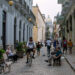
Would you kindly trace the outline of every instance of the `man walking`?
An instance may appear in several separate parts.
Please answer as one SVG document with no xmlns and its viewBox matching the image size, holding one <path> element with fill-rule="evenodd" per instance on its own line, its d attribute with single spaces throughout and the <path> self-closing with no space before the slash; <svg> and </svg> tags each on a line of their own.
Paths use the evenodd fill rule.
<svg viewBox="0 0 75 75">
<path fill-rule="evenodd" d="M 47 54 L 49 58 L 50 56 L 50 52 L 51 44 L 51 40 L 48 38 L 46 42 L 47 50 Z"/>
</svg>

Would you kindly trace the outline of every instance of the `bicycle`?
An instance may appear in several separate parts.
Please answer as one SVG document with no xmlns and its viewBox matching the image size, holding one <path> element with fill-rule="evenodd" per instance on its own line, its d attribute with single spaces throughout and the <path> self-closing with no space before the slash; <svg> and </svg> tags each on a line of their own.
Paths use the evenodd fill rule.
<svg viewBox="0 0 75 75">
<path fill-rule="evenodd" d="M 30 67 L 32 64 L 33 52 L 31 51 L 29 55 L 28 62 L 29 63 L 27 63 Z"/>
</svg>

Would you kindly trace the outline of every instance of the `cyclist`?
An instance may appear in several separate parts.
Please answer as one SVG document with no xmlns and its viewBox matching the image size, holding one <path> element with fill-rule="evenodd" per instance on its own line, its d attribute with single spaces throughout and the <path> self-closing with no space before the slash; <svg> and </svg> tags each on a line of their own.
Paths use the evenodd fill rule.
<svg viewBox="0 0 75 75">
<path fill-rule="evenodd" d="M 27 49 L 28 47 L 27 52 L 27 62 L 25 63 L 28 63 L 28 59 L 31 51 L 32 53 L 33 51 L 33 59 L 34 57 L 34 53 L 35 55 L 34 50 L 36 47 L 34 41 L 33 43 L 33 39 L 34 38 L 30 37 L 28 42 L 27 43 Z"/>
</svg>

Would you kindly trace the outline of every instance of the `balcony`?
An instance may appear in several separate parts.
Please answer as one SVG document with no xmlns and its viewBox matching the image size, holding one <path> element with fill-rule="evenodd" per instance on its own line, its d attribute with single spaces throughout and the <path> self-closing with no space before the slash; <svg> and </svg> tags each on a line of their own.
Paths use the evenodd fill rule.
<svg viewBox="0 0 75 75">
<path fill-rule="evenodd" d="M 62 16 L 60 15 L 57 19 L 57 24 L 63 24 L 64 20 L 64 16 Z"/>
<path fill-rule="evenodd" d="M 25 1 L 24 2 L 21 0 L 13 0 L 14 2 L 13 8 L 14 6 L 16 10 L 17 10 L 23 15 L 28 18 L 31 18 L 32 19 L 32 23 L 35 24 L 35 17 L 31 10 L 30 10 L 28 5 L 27 5 Z M 6 0 L 8 2 L 11 0 Z"/>
<path fill-rule="evenodd" d="M 70 7 L 72 3 L 68 1 L 69 2 L 65 2 L 62 7 L 65 8 Z"/>
<path fill-rule="evenodd" d="M 31 22 L 35 25 L 35 21 L 36 19 L 32 11 L 30 9 L 30 13 L 27 15 L 28 19 L 31 18 Z"/>
<path fill-rule="evenodd" d="M 66 0 L 58 0 L 58 4 L 64 4 L 62 3 Z"/>
<path fill-rule="evenodd" d="M 61 6 L 63 7 L 62 11 L 62 15 L 65 16 L 70 10 L 73 4 L 73 1 L 69 1 L 71 0 L 67 1 Z"/>
<path fill-rule="evenodd" d="M 23 2 L 20 0 L 12 0 L 14 1 L 14 5 L 13 5 L 16 9 L 17 10 L 19 11 L 24 15 L 28 14 L 28 11 L 26 7 L 26 2 L 25 1 Z M 6 0 L 8 2 L 11 0 Z"/>
</svg>

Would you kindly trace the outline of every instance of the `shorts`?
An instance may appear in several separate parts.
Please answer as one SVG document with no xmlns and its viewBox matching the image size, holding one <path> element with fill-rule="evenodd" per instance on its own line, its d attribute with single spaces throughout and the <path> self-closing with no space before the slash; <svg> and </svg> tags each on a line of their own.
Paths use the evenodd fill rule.
<svg viewBox="0 0 75 75">
<path fill-rule="evenodd" d="M 27 49 L 27 50 L 26 54 L 27 53 L 33 52 L 33 49 Z"/>
<path fill-rule="evenodd" d="M 72 50 L 72 47 L 69 47 L 69 50 Z"/>
<path fill-rule="evenodd" d="M 47 49 L 50 49 L 52 47 L 48 46 L 47 45 Z"/>
<path fill-rule="evenodd" d="M 64 48 L 62 49 L 67 51 L 67 46 L 63 47 Z"/>
<path fill-rule="evenodd" d="M 37 48 L 37 51 L 40 51 L 40 48 Z"/>
</svg>

